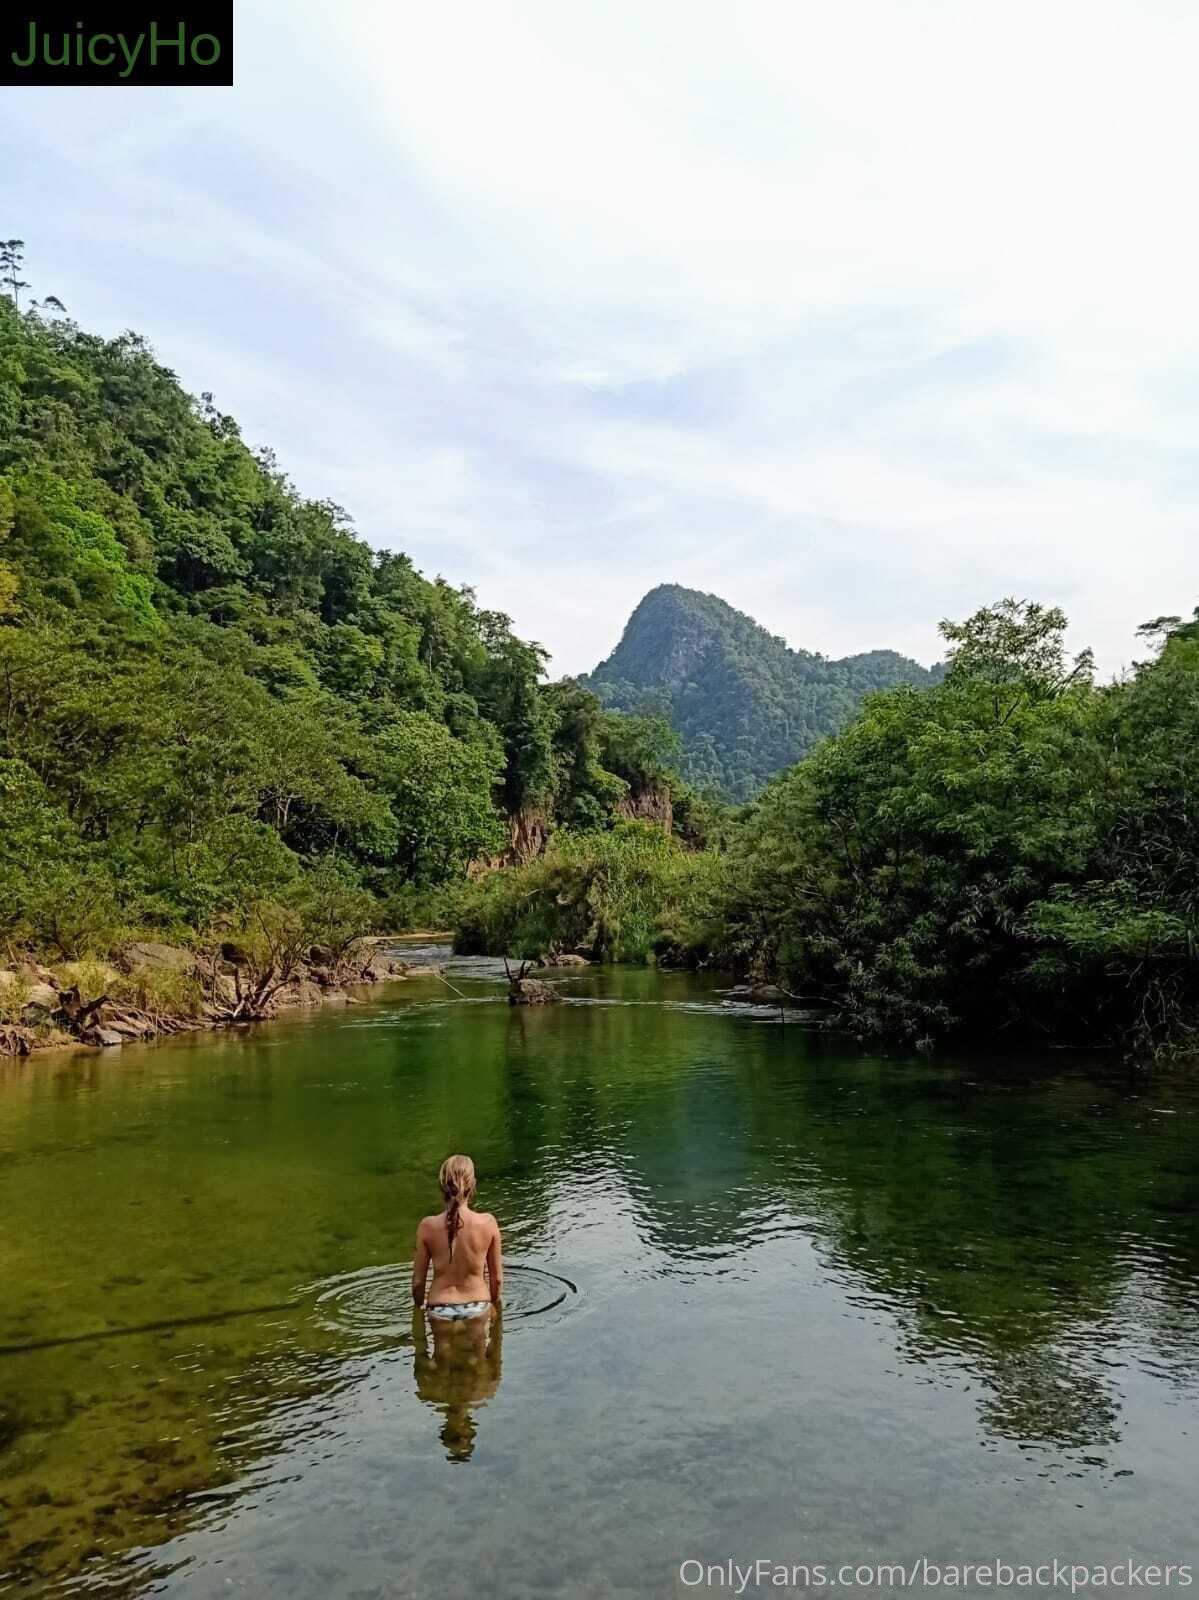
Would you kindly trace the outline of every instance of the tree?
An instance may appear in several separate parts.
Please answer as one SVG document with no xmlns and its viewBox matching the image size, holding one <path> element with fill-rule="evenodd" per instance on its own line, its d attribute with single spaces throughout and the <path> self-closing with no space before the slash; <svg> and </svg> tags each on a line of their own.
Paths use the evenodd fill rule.
<svg viewBox="0 0 1199 1600">
<path fill-rule="evenodd" d="M 30 286 L 26 281 L 19 279 L 18 274 L 22 270 L 25 244 L 23 240 L 14 238 L 0 241 L 0 277 L 7 286 L 14 308 L 19 309 L 19 291 Z"/>
<path fill-rule="evenodd" d="M 1057 885 L 1084 879 L 1105 816 L 1096 700 L 1083 673 L 1063 670 L 1059 656 L 1062 616 L 1005 602 L 943 631 L 956 649 L 945 683 L 922 692 L 901 687 L 869 698 L 859 720 L 768 789 L 732 850 L 730 937 L 743 956 L 798 990 L 827 998 L 863 1034 L 890 1034 L 916 1042 L 955 1029 L 1016 1019 L 1022 1012 L 1021 986 L 1032 948 L 1020 919 Z"/>
<path fill-rule="evenodd" d="M 376 857 L 401 882 L 445 883 L 477 857 L 499 850 L 505 838 L 491 796 L 502 775 L 503 760 L 497 739 L 463 742 L 424 712 L 398 712 L 372 741 L 365 761 L 373 782 L 386 795 L 395 831 Z"/>
<path fill-rule="evenodd" d="M 990 685 L 995 692 L 996 715 L 1022 697 L 1058 695 L 1074 683 L 1090 681 L 1093 669 L 1093 652 L 1082 650 L 1067 667 L 1064 639 L 1068 619 L 1060 609 L 1008 598 L 991 607 L 983 608 L 961 624 L 943 620 L 938 629 L 949 646 L 948 673 L 955 678 Z"/>
</svg>

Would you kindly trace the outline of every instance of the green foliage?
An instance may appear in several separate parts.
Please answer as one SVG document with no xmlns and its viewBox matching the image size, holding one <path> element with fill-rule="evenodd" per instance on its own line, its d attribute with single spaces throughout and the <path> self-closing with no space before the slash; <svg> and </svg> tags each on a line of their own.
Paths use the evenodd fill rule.
<svg viewBox="0 0 1199 1600">
<path fill-rule="evenodd" d="M 302 919 L 308 942 L 332 953 L 335 961 L 340 960 L 351 944 L 376 926 L 377 900 L 362 886 L 356 869 L 330 855 L 314 863 L 306 875 L 301 892 L 294 903 Z"/>
<path fill-rule="evenodd" d="M 868 693 L 901 682 L 924 686 L 940 676 L 891 651 L 877 651 L 834 661 L 806 651 L 796 651 L 717 597 L 673 585 L 662 585 L 648 593 L 633 612 L 617 649 L 583 682 L 608 705 L 625 712 L 655 714 L 682 736 L 681 772 L 691 785 L 733 801 L 748 801 L 771 778 L 806 754 L 821 738 L 847 725 Z"/>
<path fill-rule="evenodd" d="M 436 886 L 409 883 L 401 886 L 380 903 L 378 917 L 380 927 L 393 931 L 448 932 L 456 928 L 464 915 L 466 906 L 473 902 L 476 890 L 473 884 L 464 879 Z"/>
<path fill-rule="evenodd" d="M 267 450 L 255 456 L 208 394 L 195 403 L 135 334 L 108 341 L 83 332 L 64 316 L 17 311 L 15 292 L 0 308 L 0 934 L 68 955 L 110 950 L 135 927 L 183 937 L 223 921 L 262 922 L 266 907 L 303 906 L 325 893 L 333 860 L 358 904 L 402 906 L 458 883 L 471 860 L 501 851 L 508 837 L 504 814 L 532 806 L 553 823 L 609 827 L 631 784 L 669 781 L 654 760 L 668 745 L 647 727 L 624 727 L 577 686 L 545 686 L 541 648 L 515 638 L 508 617 L 479 608 L 470 591 L 424 578 L 401 553 L 372 554 L 336 504 L 299 497 Z"/>
<path fill-rule="evenodd" d="M 1028 967 L 1055 1024 L 1062 1005 L 1087 1016 L 1093 1027 L 1130 1034 L 1141 1046 L 1155 1049 L 1194 1048 L 1199 1041 L 1199 852 L 1193 825 L 1199 796 L 1199 633 L 1194 624 L 1166 620 L 1161 655 L 1101 698 L 1104 753 L 1101 786 L 1105 826 L 1083 880 L 1060 887 L 1046 901 L 1031 908 L 1023 929 L 1036 948 Z"/>
<path fill-rule="evenodd" d="M 521 867 L 486 875 L 458 916 L 457 944 L 460 949 L 497 951 L 524 959 L 551 952 L 582 950 L 600 961 L 643 962 L 656 959 L 699 960 L 705 957 L 716 919 L 716 858 L 683 850 L 654 825 L 631 821 L 602 832 L 558 834 L 545 855 Z"/>
<path fill-rule="evenodd" d="M 0 561 L 0 620 L 15 614 L 18 609 L 17 596 L 20 581 L 13 568 L 5 562 Z M 0 542 L 6 540 L 11 532 L 15 515 L 15 499 L 9 486 L 0 479 Z"/>
<path fill-rule="evenodd" d="M 948 674 L 955 679 L 990 685 L 1000 697 L 1009 689 L 1019 698 L 1029 694 L 1043 696 L 1056 694 L 1073 681 L 1090 678 L 1094 660 L 1090 651 L 1081 652 L 1067 671 L 1062 640 L 1068 620 L 1060 608 L 1045 608 L 1036 603 L 1019 602 L 1010 597 L 991 607 L 983 608 L 965 622 L 942 621 L 940 629 L 949 646 Z"/>
<path fill-rule="evenodd" d="M 127 550 L 106 518 L 87 504 L 88 486 L 69 483 L 57 473 L 39 465 L 0 481 L 0 494 L 11 497 L 12 513 L 10 551 L 31 575 L 68 580 L 81 600 L 119 607 L 146 624 L 157 625 L 149 576 L 132 569 Z"/>
<path fill-rule="evenodd" d="M 104 995 L 117 1004 L 132 1007 L 153 1017 L 192 1017 L 201 1015 L 206 999 L 202 982 L 196 972 L 161 966 L 134 965 L 128 972 L 117 970 L 105 961 L 90 955 L 77 959 L 60 961 L 56 964 L 56 976 L 63 989 L 77 988 L 83 1001 L 93 1001 Z"/>
<path fill-rule="evenodd" d="M 464 870 L 471 859 L 499 849 L 504 837 L 491 797 L 503 777 L 503 757 L 498 738 L 481 736 L 468 742 L 454 737 L 445 725 L 423 712 L 398 712 L 371 742 L 363 761 L 377 788 L 387 797 L 396 826 L 390 855 L 407 881 L 443 884 Z"/>
<path fill-rule="evenodd" d="M 202 982 L 196 973 L 165 967 L 136 966 L 127 974 L 118 974 L 108 982 L 106 991 L 114 1001 L 125 1003 L 152 1017 L 197 1017 L 203 1012 L 206 998 Z"/>
<path fill-rule="evenodd" d="M 727 943 L 742 963 L 832 1005 L 857 1032 L 919 1042 L 956 1030 L 1029 1029 L 1072 1040 L 1132 1039 L 1150 1047 L 1189 1040 L 1199 996 L 1194 950 L 1199 863 L 1190 827 L 1199 770 L 1199 642 L 1180 636 L 1128 683 L 1097 690 L 1090 683 L 1089 655 L 1065 661 L 1062 614 L 1007 600 L 959 625 L 942 626 L 952 651 L 945 682 L 921 694 L 903 687 L 869 698 L 859 720 L 769 787 L 733 841 L 724 911 Z"/>
</svg>

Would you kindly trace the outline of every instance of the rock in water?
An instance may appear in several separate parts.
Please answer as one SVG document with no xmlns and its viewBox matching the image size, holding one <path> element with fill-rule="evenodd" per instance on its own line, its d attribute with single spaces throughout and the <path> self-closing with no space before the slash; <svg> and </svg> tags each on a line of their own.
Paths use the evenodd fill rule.
<svg viewBox="0 0 1199 1600">
<path fill-rule="evenodd" d="M 508 1000 L 510 1005 L 537 1005 L 556 1002 L 562 998 L 555 987 L 542 981 L 525 977 L 515 977 L 510 980 Z"/>
<path fill-rule="evenodd" d="M 97 1026 L 85 1030 L 80 1035 L 81 1040 L 85 1043 L 107 1047 L 119 1046 L 126 1042 L 123 1034 L 110 1027 Z"/>
</svg>

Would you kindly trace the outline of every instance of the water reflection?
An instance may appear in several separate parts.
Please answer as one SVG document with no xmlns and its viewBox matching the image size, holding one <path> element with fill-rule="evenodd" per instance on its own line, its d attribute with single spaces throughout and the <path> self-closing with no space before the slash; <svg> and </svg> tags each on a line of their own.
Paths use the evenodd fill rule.
<svg viewBox="0 0 1199 1600">
<path fill-rule="evenodd" d="M 639 1003 L 524 1008 L 424 998 L 235 1039 L 201 1037 L 102 1064 L 94 1057 L 0 1072 L 0 1434 L 0 1581 L 95 1584 L 132 1550 L 203 1549 L 214 1567 L 246 1549 L 245 1592 L 317 1593 L 263 1557 L 273 1503 L 285 1508 L 315 1574 L 330 1504 L 345 1518 L 345 1572 L 362 1573 L 370 1527 L 382 1548 L 394 1523 L 439 1527 L 450 1464 L 501 1474 L 523 1551 L 549 1539 L 573 1441 L 588 1437 L 594 1572 L 617 1543 L 650 1558 L 623 1526 L 630 1491 L 672 1529 L 693 1508 L 716 1526 L 772 1505 L 800 1437 L 828 1491 L 829 1527 L 852 1500 L 855 1540 L 872 1516 L 900 1523 L 939 1502 L 981 1541 L 996 1505 L 1021 1529 L 1020 1473 L 1045 1474 L 1044 1491 L 1083 1475 L 1122 1495 L 1120 1532 L 1186 1523 L 1199 1443 L 1180 1423 L 1199 1392 L 1199 1094 L 1194 1083 L 1140 1080 L 1096 1065 L 880 1061 L 841 1043 L 677 1002 L 703 994 L 702 981 L 618 973 L 587 976 L 596 993 Z M 468 1146 L 506 1233 L 509 1358 L 502 1403 L 481 1418 L 500 1381 L 502 1325 L 435 1324 L 410 1314 L 405 1253 L 445 1149 Z M 878 1437 L 902 1437 L 904 1475 L 883 1478 Z M 693 1464 L 689 1492 L 670 1502 L 665 1456 Z M 765 1537 L 794 1524 L 776 1508 L 753 1525 Z M 923 1490 L 910 1424 L 926 1430 Z M 388 1573 L 345 1593 L 392 1593 Z"/>
<path fill-rule="evenodd" d="M 478 1428 L 472 1413 L 495 1395 L 501 1379 L 503 1317 L 499 1307 L 492 1307 L 482 1315 L 460 1321 L 442 1321 L 415 1309 L 412 1320 L 414 1373 L 417 1396 L 444 1419 L 438 1434 L 450 1461 L 466 1462 L 473 1453 Z"/>
</svg>

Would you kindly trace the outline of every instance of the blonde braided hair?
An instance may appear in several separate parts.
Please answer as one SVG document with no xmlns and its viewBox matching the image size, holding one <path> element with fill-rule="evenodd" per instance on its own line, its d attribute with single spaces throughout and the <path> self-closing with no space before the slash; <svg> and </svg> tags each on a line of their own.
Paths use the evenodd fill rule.
<svg viewBox="0 0 1199 1600">
<path fill-rule="evenodd" d="M 439 1183 L 444 1201 L 447 1230 L 451 1258 L 455 1237 L 461 1226 L 459 1211 L 461 1204 L 468 1204 L 476 1191 L 476 1176 L 473 1161 L 467 1155 L 455 1154 L 446 1158 L 439 1171 Z"/>
</svg>

